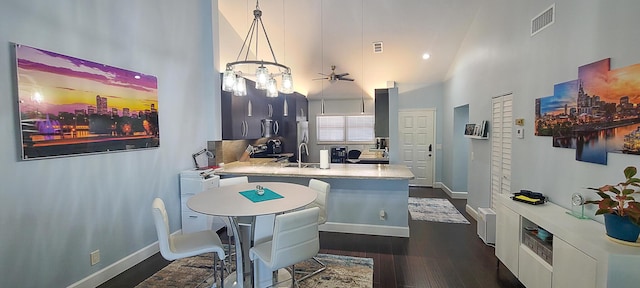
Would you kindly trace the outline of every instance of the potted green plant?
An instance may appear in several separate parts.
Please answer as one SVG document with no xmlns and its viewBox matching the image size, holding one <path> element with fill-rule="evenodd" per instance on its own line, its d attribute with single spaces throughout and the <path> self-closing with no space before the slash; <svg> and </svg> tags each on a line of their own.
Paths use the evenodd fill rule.
<svg viewBox="0 0 640 288">
<path fill-rule="evenodd" d="M 637 202 L 633 196 L 636 193 L 640 194 L 640 190 L 636 189 L 640 184 L 640 179 L 634 177 L 637 172 L 637 168 L 633 166 L 628 166 L 624 170 L 625 181 L 614 185 L 607 185 L 597 188 L 588 188 L 592 190 L 596 190 L 601 199 L 585 201 L 585 204 L 598 204 L 598 209 L 595 215 L 604 215 L 605 219 L 605 226 L 608 236 L 624 241 L 632 242 L 636 242 L 640 233 L 640 202 Z"/>
</svg>

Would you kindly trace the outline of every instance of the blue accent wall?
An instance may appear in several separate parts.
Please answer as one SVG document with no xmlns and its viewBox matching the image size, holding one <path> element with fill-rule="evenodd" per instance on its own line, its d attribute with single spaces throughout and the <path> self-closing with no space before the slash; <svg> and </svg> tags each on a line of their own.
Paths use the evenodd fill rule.
<svg viewBox="0 0 640 288">
<path fill-rule="evenodd" d="M 0 287 L 66 287 L 157 241 L 150 208 L 153 197 L 162 197 L 167 203 L 171 232 L 180 229 L 178 172 L 192 167 L 191 154 L 206 147 L 207 135 L 216 135 L 216 128 L 212 126 L 220 118 L 211 112 L 218 85 L 213 59 L 212 16 L 212 1 L 125 0 L 103 1 L 71 1 L 5 0 L 0 3 L 0 121 L 0 184 Z M 156 76 L 158 80 L 160 147 L 155 149 L 27 161 L 19 160 L 18 128 L 14 61 L 11 42 L 39 48 L 75 57 Z M 101 261 L 96 265 L 90 266 L 90 253 L 98 248 L 101 254 Z"/>
</svg>

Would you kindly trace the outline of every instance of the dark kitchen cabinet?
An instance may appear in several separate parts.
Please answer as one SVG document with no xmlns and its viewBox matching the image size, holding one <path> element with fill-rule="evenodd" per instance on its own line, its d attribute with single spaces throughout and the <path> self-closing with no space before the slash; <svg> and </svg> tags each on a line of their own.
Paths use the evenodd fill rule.
<svg viewBox="0 0 640 288">
<path fill-rule="evenodd" d="M 284 102 L 283 95 L 285 94 L 279 93 L 278 97 L 266 97 L 264 100 L 264 108 L 266 113 L 263 121 L 261 129 L 263 137 L 272 137 L 281 136 L 282 128 L 283 114 L 284 110 L 283 108 Z M 269 121 L 270 125 L 266 125 L 267 121 Z M 269 130 L 268 132 L 265 130 Z"/>
<path fill-rule="evenodd" d="M 375 137 L 389 137 L 389 89 L 375 89 Z"/>
<path fill-rule="evenodd" d="M 255 89 L 255 82 L 246 79 L 247 87 L 247 96 L 233 96 L 232 92 L 221 91 L 222 130 L 222 140 L 256 139 L 261 137 L 261 120 L 267 116 L 266 100 L 264 91 Z"/>
<path fill-rule="evenodd" d="M 222 125 L 222 136 L 223 140 L 233 140 L 258 138 L 259 134 L 256 124 L 252 122 L 252 111 L 253 101 L 250 100 L 248 96 L 233 96 L 231 92 L 222 91 L 221 97 Z"/>
<path fill-rule="evenodd" d="M 283 139 L 284 148 L 289 153 L 297 150 L 297 121 L 307 121 L 308 103 L 305 96 L 296 92 L 289 94 L 279 93 L 279 97 L 266 97 L 265 91 L 256 89 L 255 82 L 247 79 L 247 96 L 233 96 L 232 92 L 221 91 L 222 131 L 222 140 L 256 139 L 268 136 L 271 138 L 276 137 Z M 269 122 L 271 127 L 270 133 L 265 133 L 266 123 Z M 285 116 L 285 98 L 287 102 L 287 116 Z"/>
</svg>

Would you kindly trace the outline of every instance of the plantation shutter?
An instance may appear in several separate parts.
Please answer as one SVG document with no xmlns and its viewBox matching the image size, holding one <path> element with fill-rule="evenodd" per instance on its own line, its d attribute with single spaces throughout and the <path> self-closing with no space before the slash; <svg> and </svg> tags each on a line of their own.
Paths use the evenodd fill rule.
<svg viewBox="0 0 640 288">
<path fill-rule="evenodd" d="M 511 167 L 512 141 L 513 105 L 512 107 L 513 98 L 513 94 L 506 94 L 492 99 L 492 113 L 491 142 L 492 151 L 491 152 L 491 208 L 495 207 L 498 194 L 511 194 Z"/>
</svg>

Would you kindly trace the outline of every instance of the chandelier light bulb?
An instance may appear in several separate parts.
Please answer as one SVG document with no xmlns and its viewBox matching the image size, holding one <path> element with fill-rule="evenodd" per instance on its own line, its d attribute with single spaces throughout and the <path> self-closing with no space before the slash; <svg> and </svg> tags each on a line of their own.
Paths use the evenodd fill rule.
<svg viewBox="0 0 640 288">
<path fill-rule="evenodd" d="M 233 91 L 233 95 L 236 96 L 246 96 L 247 94 L 246 82 L 244 78 L 242 77 L 237 77 L 235 83 Z"/>
<path fill-rule="evenodd" d="M 235 84 L 236 80 L 236 76 L 233 70 L 228 68 L 224 73 L 223 76 L 223 91 L 229 92 L 233 92 Z"/>
<path fill-rule="evenodd" d="M 286 93 L 288 94 L 293 92 L 293 84 L 292 75 L 289 73 L 291 72 L 284 72 L 282 75 L 282 77 L 281 92 Z"/>
<path fill-rule="evenodd" d="M 269 73 L 268 68 L 262 65 L 257 68 L 256 69 L 256 87 L 254 88 L 258 89 L 263 90 L 267 88 L 267 83 L 269 79 Z"/>
<path fill-rule="evenodd" d="M 266 96 L 269 97 L 278 97 L 278 93 L 276 80 L 273 77 L 269 78 L 269 79 L 267 83 L 266 92 Z"/>
</svg>

